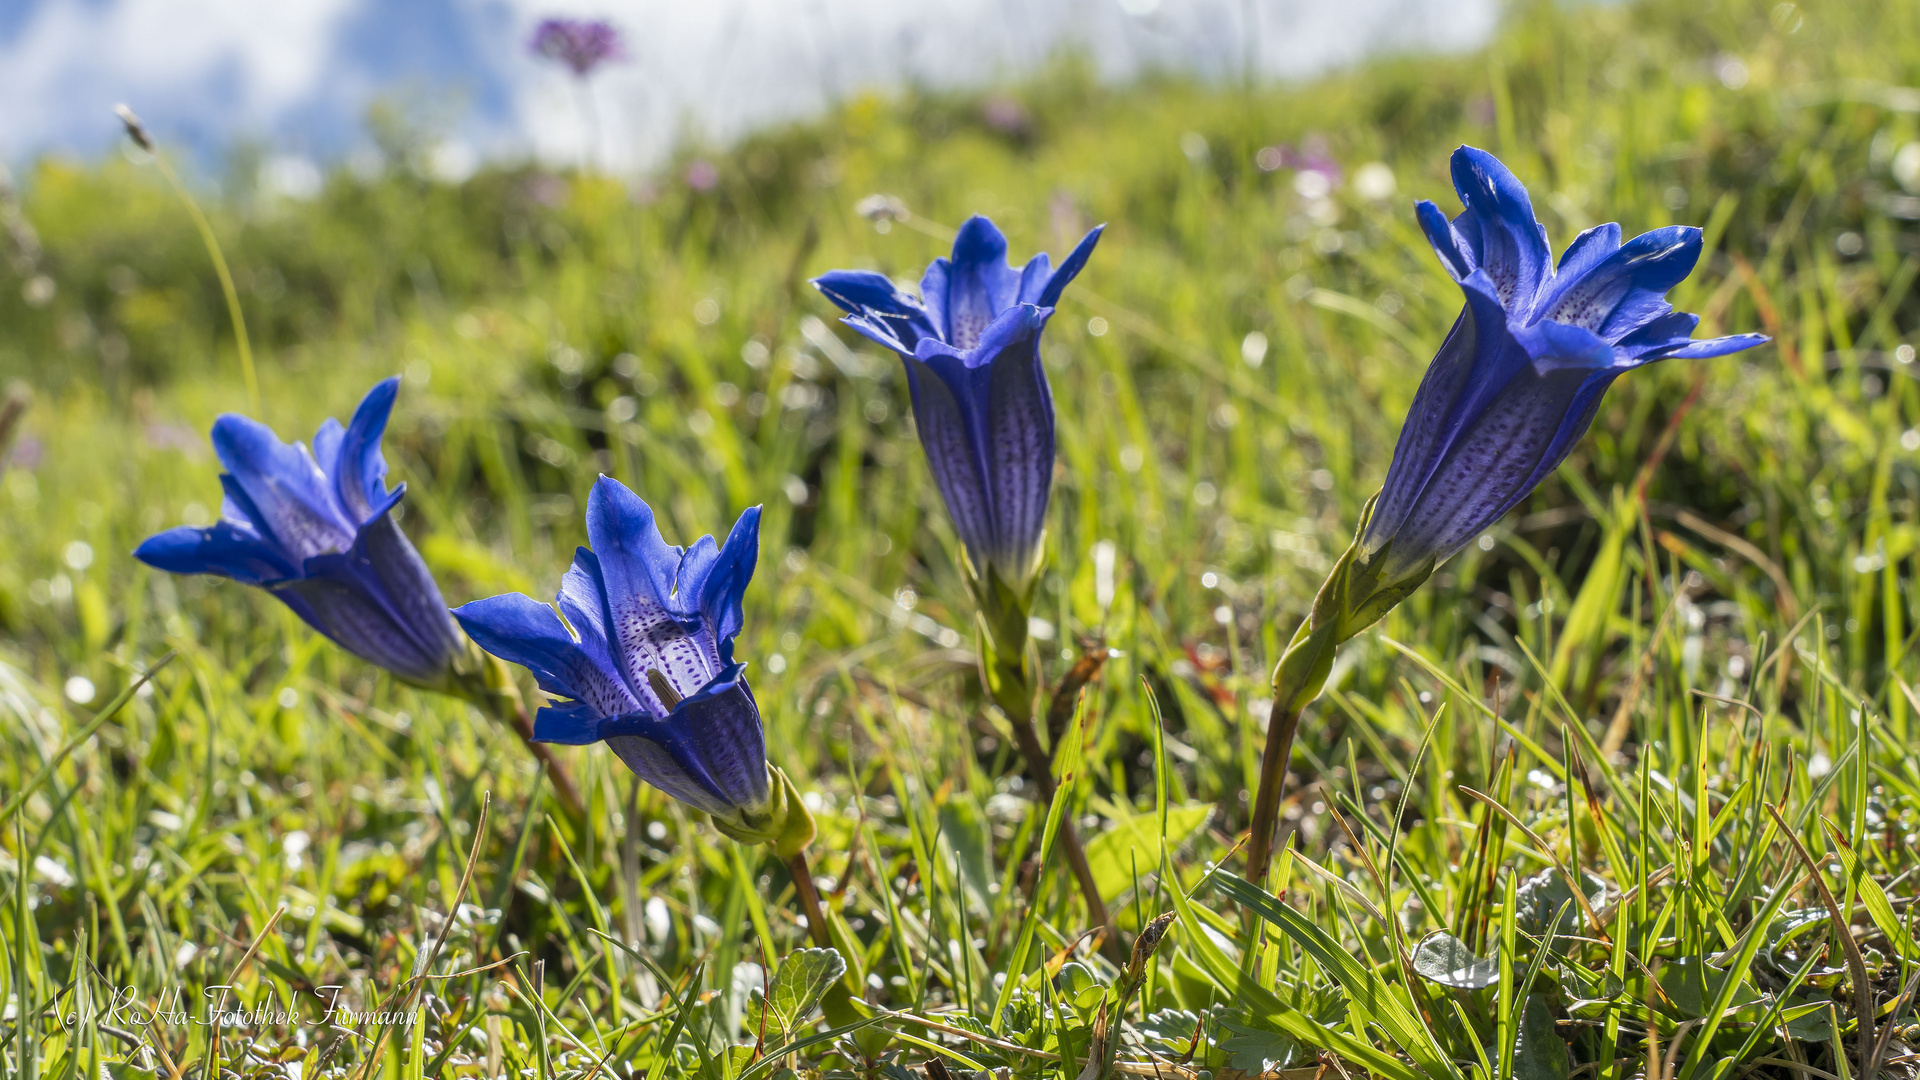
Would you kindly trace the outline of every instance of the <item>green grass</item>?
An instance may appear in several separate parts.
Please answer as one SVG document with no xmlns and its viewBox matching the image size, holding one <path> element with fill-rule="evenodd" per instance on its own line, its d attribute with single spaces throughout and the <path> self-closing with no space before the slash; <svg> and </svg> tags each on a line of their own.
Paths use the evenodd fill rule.
<svg viewBox="0 0 1920 1080">
<path fill-rule="evenodd" d="M 855 99 L 825 118 L 714 151 L 716 190 L 495 169 L 461 186 L 337 175 L 313 204 L 272 204 L 237 187 L 208 206 L 247 310 L 268 422 L 302 437 L 386 374 L 407 374 L 386 454 L 409 488 L 405 521 L 455 604 L 511 588 L 549 596 L 577 543 L 586 488 L 604 470 L 644 494 L 683 543 L 764 501 L 764 547 L 738 652 L 751 662 L 773 756 L 819 804 L 814 866 L 840 919 L 849 987 L 884 1014 L 836 1041 L 796 988 L 812 967 L 786 870 L 642 788 L 599 748 L 563 751 L 592 803 L 586 822 L 566 821 L 512 733 L 463 705 L 408 690 L 315 637 L 270 599 L 229 583 L 153 575 L 126 554 L 148 532 L 218 512 L 206 426 L 246 398 L 219 288 L 192 225 L 148 166 L 41 164 L 26 177 L 0 280 L 0 372 L 32 391 L 0 493 L 0 703 L 4 723 L 0 1069 L 12 1074 L 287 1075 L 501 1075 L 769 1077 L 786 1068 L 894 1076 L 943 1054 L 949 1068 L 1074 1076 L 1103 1048 L 1132 1076 L 1329 1069 L 1327 1076 L 1732 1080 L 1912 1073 L 1920 775 L 1916 658 L 1920 391 L 1906 344 L 1920 336 L 1920 209 L 1892 172 L 1919 125 L 1920 7 L 1896 4 L 1709 3 L 1519 7 L 1483 53 L 1385 61 L 1295 87 L 1096 86 L 1073 61 L 1018 89 L 1030 129 L 997 133 L 971 98 Z M 1418 377 L 1460 304 L 1412 221 L 1413 197 L 1453 206 L 1445 155 L 1463 140 L 1498 152 L 1530 186 L 1557 249 L 1593 223 L 1703 225 L 1712 253 L 1674 299 L 1711 333 L 1765 329 L 1777 345 L 1717 361 L 1665 363 L 1621 380 L 1582 446 L 1537 495 L 1345 653 L 1299 737 L 1273 900 L 1235 878 L 1269 669 L 1381 476 Z M 847 265 L 913 278 L 966 213 L 991 213 L 1020 252 L 1064 249 L 1093 221 L 1111 228 L 1047 334 L 1062 444 L 1042 609 L 1049 686 L 1087 649 L 1114 649 L 1074 728 L 1051 734 L 1078 762 L 1066 791 L 1110 905 L 1129 934 L 1166 911 L 1174 924 L 1138 979 L 1125 979 L 1080 937 L 1086 919 L 1001 720 L 983 705 L 951 534 L 912 435 L 899 365 L 838 328 L 805 277 Z M 1318 133 L 1346 168 L 1386 162 L 1400 191 L 1371 203 L 1342 188 L 1316 219 L 1256 149 Z M 115 987 L 205 1019 L 205 987 L 235 982 L 248 1009 L 295 1000 L 304 1022 L 213 1030 L 112 1011 Z M 358 1014 L 398 1008 L 429 974 L 418 1026 L 321 1025 L 321 986 Z M 916 216 L 881 233 L 852 207 L 875 191 L 898 196 Z M 783 971 L 764 1023 L 746 964 Z"/>
</svg>

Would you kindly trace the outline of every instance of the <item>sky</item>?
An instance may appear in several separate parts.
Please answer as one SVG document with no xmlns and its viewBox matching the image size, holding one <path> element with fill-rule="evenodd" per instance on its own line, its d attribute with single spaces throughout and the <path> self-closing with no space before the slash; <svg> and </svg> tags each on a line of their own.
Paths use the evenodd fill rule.
<svg viewBox="0 0 1920 1080">
<path fill-rule="evenodd" d="M 485 159 L 537 159 L 558 165 L 591 159 L 614 172 L 639 173 L 686 138 L 721 143 L 766 123 L 809 115 L 850 94 L 912 82 L 943 87 L 992 85 L 1032 71 L 1064 48 L 1080 48 L 1108 79 L 1121 79 L 1145 69 L 1172 69 L 1218 78 L 1305 76 L 1377 51 L 1471 48 L 1494 29 L 1498 0 L 893 0 L 614 0 L 588 5 L 559 0 L 0 0 L 0 160 L 17 169 L 48 153 L 86 159 L 114 151 L 120 131 L 111 109 L 126 101 L 161 139 L 208 163 L 241 143 L 265 153 L 267 174 L 291 189 L 307 185 L 331 162 L 364 160 L 372 145 L 365 117 L 377 101 L 394 105 L 444 138 L 436 163 L 454 175 Z M 526 44 L 537 21 L 550 15 L 610 19 L 623 34 L 628 56 L 581 86 L 563 69 L 529 55 Z"/>
</svg>

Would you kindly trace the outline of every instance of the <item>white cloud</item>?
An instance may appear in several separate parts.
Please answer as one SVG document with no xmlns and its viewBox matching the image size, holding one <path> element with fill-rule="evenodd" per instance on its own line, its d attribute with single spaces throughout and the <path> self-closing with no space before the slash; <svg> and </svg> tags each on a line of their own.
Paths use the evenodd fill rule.
<svg viewBox="0 0 1920 1080">
<path fill-rule="evenodd" d="M 192 122 L 230 136 L 246 130 L 267 130 L 288 109 L 324 92 L 322 78 L 335 26 L 360 0 L 114 0 L 99 4 L 41 2 L 12 39 L 0 47 L 0 100 L 11 103 L 0 123 L 0 154 L 11 156 L 48 147 L 93 148 L 103 141 L 93 133 L 116 131 L 110 108 L 122 100 L 149 114 L 171 113 L 183 107 L 207 112 Z"/>
<path fill-rule="evenodd" d="M 16 160 L 52 148 L 91 154 L 115 137 L 110 106 L 125 99 L 167 135 L 172 128 L 215 147 L 242 135 L 304 150 L 350 147 L 352 136 L 312 130 L 323 122 L 351 128 L 372 96 L 398 88 L 431 89 L 435 82 L 461 81 L 484 90 L 455 135 L 485 155 L 526 154 L 561 164 L 581 161 L 597 116 L 604 165 L 628 171 L 655 160 L 686 135 L 722 142 L 766 123 L 804 116 L 859 90 L 913 81 L 936 86 L 977 83 L 1032 71 L 1067 44 L 1084 50 L 1104 77 L 1121 78 L 1147 67 L 1181 68 L 1217 78 L 1237 77 L 1250 57 L 1263 74 L 1298 77 L 1385 48 L 1468 48 L 1492 31 L 1498 0 L 1345 0 L 1337 5 L 1291 0 L 925 0 L 708 0 L 699 4 L 633 0 L 437 0 L 423 7 L 386 7 L 387 0 L 30 0 L 35 8 L 0 47 L 0 158 Z M 552 14 L 611 18 L 625 36 L 632 58 L 604 69 L 590 84 L 590 114 L 568 74 L 527 54 L 525 36 L 538 19 Z M 371 25 L 377 38 L 390 23 L 389 39 L 425 34 L 435 40 L 362 57 L 352 53 Z M 453 77 L 420 58 L 430 43 L 444 56 L 461 68 Z"/>
</svg>

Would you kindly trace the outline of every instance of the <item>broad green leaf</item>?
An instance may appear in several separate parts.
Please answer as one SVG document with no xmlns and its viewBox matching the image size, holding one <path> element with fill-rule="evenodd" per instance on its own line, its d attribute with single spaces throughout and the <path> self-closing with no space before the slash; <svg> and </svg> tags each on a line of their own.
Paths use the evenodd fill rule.
<svg viewBox="0 0 1920 1080">
<path fill-rule="evenodd" d="M 1572 946 L 1571 938 L 1585 932 L 1585 911 L 1578 903 L 1571 903 L 1575 897 L 1564 876 L 1556 869 L 1550 868 L 1520 883 L 1516 894 L 1518 930 L 1537 939 L 1545 934 L 1563 906 L 1567 907 L 1567 914 L 1552 946 L 1556 952 Z M 1604 880 L 1589 872 L 1580 871 L 1588 903 L 1597 910 L 1603 900 L 1606 887 Z"/>
<path fill-rule="evenodd" d="M 1743 979 L 1729 991 L 1725 986 L 1728 973 L 1705 965 L 1700 957 L 1683 957 L 1667 963 L 1659 969 L 1658 980 L 1661 989 L 1679 1011 L 1683 1020 L 1708 1017 L 1711 1001 L 1724 1001 L 1724 1011 L 1731 1012 L 1760 1001 L 1760 993 Z"/>
<path fill-rule="evenodd" d="M 1157 865 L 1160 855 L 1158 823 L 1153 815 L 1142 814 L 1118 821 L 1085 843 L 1085 851 L 1096 882 L 1103 896 L 1111 898 L 1133 888 L 1136 872 L 1143 875 Z M 1168 808 L 1166 840 L 1170 846 L 1177 846 L 1206 824 L 1213 811 L 1212 805 L 1195 803 Z"/>
<path fill-rule="evenodd" d="M 1568 1044 L 1558 1036 L 1545 994 L 1529 994 L 1525 1004 L 1522 1022 L 1516 1036 L 1513 1057 L 1513 1080 L 1566 1080 L 1570 1073 Z"/>
<path fill-rule="evenodd" d="M 1816 1000 L 1788 1007 L 1781 1013 L 1781 1022 L 1789 1036 L 1798 1041 L 1824 1043 L 1834 1039 L 1831 1004 L 1831 1000 Z"/>
<path fill-rule="evenodd" d="M 741 1075 L 742 1071 L 753 1061 L 754 1049 L 751 1045 L 736 1045 L 728 1048 L 725 1053 L 710 1059 L 704 1074 L 717 1080 L 733 1080 Z"/>
<path fill-rule="evenodd" d="M 984 813 L 971 796 L 955 794 L 939 810 L 940 831 L 950 848 L 959 871 L 958 876 L 966 894 L 981 913 L 991 913 L 995 910 L 990 885 L 995 882 L 991 831 Z"/>
<path fill-rule="evenodd" d="M 783 959 L 761 1005 L 767 1030 L 784 1033 L 796 1029 L 828 989 L 846 971 L 846 962 L 837 950 L 829 948 L 810 948 L 793 951 Z"/>
<path fill-rule="evenodd" d="M 1217 1023 L 1233 1036 L 1222 1039 L 1219 1047 L 1226 1053 L 1228 1067 L 1252 1074 L 1260 1074 L 1290 1067 L 1308 1059 L 1296 1040 L 1285 1034 L 1237 1023 L 1222 1016 Z"/>
<path fill-rule="evenodd" d="M 1496 961 L 1480 958 L 1463 942 L 1444 931 L 1436 931 L 1419 942 L 1412 952 L 1411 963 L 1415 973 L 1437 984 L 1458 989 L 1481 989 L 1494 985 L 1498 980 L 1498 966 Z"/>
</svg>

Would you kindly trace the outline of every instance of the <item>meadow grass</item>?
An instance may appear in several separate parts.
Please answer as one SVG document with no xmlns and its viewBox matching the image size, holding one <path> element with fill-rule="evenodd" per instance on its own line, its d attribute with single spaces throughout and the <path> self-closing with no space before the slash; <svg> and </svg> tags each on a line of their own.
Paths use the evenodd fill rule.
<svg viewBox="0 0 1920 1080">
<path fill-rule="evenodd" d="M 1914 1072 L 1920 767 L 1915 761 L 1920 388 L 1910 346 L 1920 327 L 1920 153 L 1920 6 L 1709 2 L 1516 8 L 1483 52 L 1380 61 L 1298 86 L 1097 85 L 1071 57 L 1010 94 L 1020 113 L 930 91 L 848 101 L 825 118 L 684 156 L 649 183 L 498 167 L 455 187 L 420 178 L 426 136 L 389 123 L 383 176 L 334 175 L 314 202 L 288 204 L 235 182 L 207 205 L 252 328 L 265 421 L 300 438 L 387 374 L 406 375 L 386 454 L 408 486 L 405 523 L 455 604 L 509 589 L 550 597 L 576 543 L 587 487 L 604 471 L 655 503 L 670 541 L 685 542 L 764 502 L 763 552 L 741 636 L 775 760 L 806 790 L 822 830 L 813 856 L 862 1028 L 831 1032 L 814 1011 L 836 962 L 807 948 L 787 870 L 635 781 L 604 747 L 562 751 L 589 800 L 584 819 L 567 816 L 513 734 L 467 706 L 407 689 L 321 640 L 268 597 L 225 582 L 154 574 L 127 555 L 151 531 L 219 513 L 209 422 L 248 403 L 221 291 L 192 224 L 148 165 L 39 163 L 6 205 L 0 369 L 23 404 L 0 485 L 0 817 L 4 1076 L 639 1075 L 744 1080 L 796 1072 L 1195 1077 L 1840 1078 Z M 1263 891 L 1236 877 L 1275 658 L 1382 475 L 1414 387 L 1461 302 L 1413 223 L 1413 197 L 1454 205 L 1444 161 L 1460 141 L 1496 151 L 1530 187 L 1557 249 L 1594 223 L 1702 225 L 1710 255 L 1672 299 L 1713 333 L 1764 329 L 1776 344 L 1722 360 L 1657 364 L 1618 383 L 1585 442 L 1536 495 L 1341 655 L 1327 692 L 1303 720 L 1284 817 L 1292 838 Z M 838 327 L 805 278 L 844 265 L 913 278 L 969 212 L 993 215 L 1019 253 L 1064 250 L 1095 221 L 1110 229 L 1046 337 L 1062 447 L 1036 633 L 1049 688 L 1087 654 L 1107 657 L 1084 699 L 1049 730 L 1062 795 L 1037 806 L 1002 717 L 983 702 L 953 538 L 912 433 L 900 365 Z M 1078 823 L 1105 898 L 1129 937 L 1172 914 L 1157 952 L 1124 972 L 1099 955 L 1053 841 L 1065 814 Z M 1385 164 L 1398 192 L 1307 200 L 1256 151 L 1317 136 L 1345 171 Z M 853 207 L 879 192 L 908 210 L 878 225 Z M 718 171 L 710 191 L 681 179 L 696 154 Z"/>
</svg>

